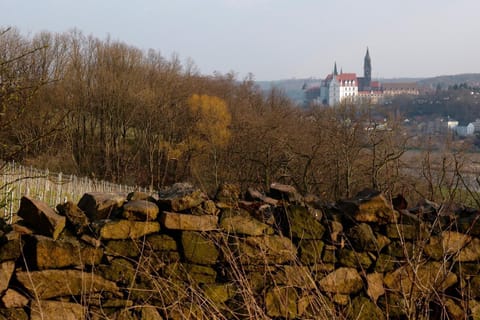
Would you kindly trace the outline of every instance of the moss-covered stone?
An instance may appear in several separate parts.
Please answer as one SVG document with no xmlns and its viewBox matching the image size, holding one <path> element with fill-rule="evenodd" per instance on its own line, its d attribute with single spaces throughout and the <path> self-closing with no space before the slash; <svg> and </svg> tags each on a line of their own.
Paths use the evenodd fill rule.
<svg viewBox="0 0 480 320">
<path fill-rule="evenodd" d="M 105 248 L 105 254 L 110 256 L 131 257 L 138 257 L 140 254 L 141 244 L 136 242 L 132 240 L 112 240 L 106 241 Z"/>
<path fill-rule="evenodd" d="M 118 220 L 106 220 L 99 224 L 99 234 L 102 239 L 109 240 L 136 239 L 141 237 L 145 235 L 151 234 L 160 231 L 160 224 L 155 221 L 144 222 L 140 221 Z"/>
<path fill-rule="evenodd" d="M 273 282 L 277 285 L 281 285 L 289 287 L 294 287 L 304 289 L 312 289 L 316 287 L 314 278 L 311 273 L 309 268 L 305 266 L 293 266 L 286 265 L 279 267 L 278 271 L 273 276 Z"/>
<path fill-rule="evenodd" d="M 147 236 L 146 241 L 149 248 L 154 251 L 177 251 L 177 243 L 173 237 L 163 234 L 155 234 Z"/>
<path fill-rule="evenodd" d="M 360 224 L 355 226 L 349 230 L 348 235 L 350 242 L 355 250 L 360 251 L 379 251 L 379 246 L 375 235 L 372 229 L 369 225 L 365 223 Z"/>
<path fill-rule="evenodd" d="M 291 240 L 285 237 L 275 235 L 270 236 L 264 236 L 254 237 L 238 238 L 232 239 L 229 245 L 231 249 L 238 257 L 240 263 L 245 264 L 282 264 L 288 262 L 297 260 L 297 251 Z"/>
<path fill-rule="evenodd" d="M 380 308 L 375 305 L 370 299 L 363 297 L 359 296 L 352 299 L 352 304 L 350 308 L 350 311 L 347 318 L 349 319 L 362 320 L 369 320 L 376 319 L 380 320 L 385 319 L 385 316 Z"/>
<path fill-rule="evenodd" d="M 135 200 L 127 202 L 123 207 L 122 216 L 126 219 L 130 220 L 147 221 L 152 221 L 156 219 L 160 210 L 156 204 L 146 200 Z"/>
<path fill-rule="evenodd" d="M 124 286 L 128 286 L 132 284 L 135 277 L 136 269 L 134 265 L 129 261 L 125 259 L 121 258 L 116 258 L 111 261 L 109 265 L 100 265 L 98 269 L 99 269 L 99 274 L 104 278 L 111 281 L 115 282 L 119 285 Z"/>
<path fill-rule="evenodd" d="M 211 265 L 215 264 L 218 260 L 219 254 L 218 250 L 213 240 L 205 236 L 198 232 L 190 231 L 183 231 L 181 236 L 181 240 L 183 249 L 183 253 L 186 260 L 194 264 Z"/>
<path fill-rule="evenodd" d="M 372 265 L 372 260 L 367 252 L 357 252 L 353 250 L 346 249 L 342 249 L 339 254 L 339 262 L 342 266 L 346 267 L 362 269 L 367 269 Z"/>
<path fill-rule="evenodd" d="M 280 317 L 288 319 L 296 318 L 298 312 L 297 309 L 297 301 L 298 297 L 297 293 L 295 289 L 290 287 L 273 287 L 268 290 L 265 297 L 265 305 L 266 311 L 268 316 L 273 317 Z"/>
<path fill-rule="evenodd" d="M 324 247 L 322 259 L 324 263 L 335 264 L 337 261 L 337 254 L 338 250 L 336 246 L 331 245 L 327 245 Z"/>
<path fill-rule="evenodd" d="M 231 214 L 230 212 L 224 212 L 220 220 L 220 226 L 225 232 L 235 234 L 240 234 L 254 236 L 259 236 L 265 234 L 270 235 L 274 233 L 274 231 L 272 227 L 254 218 L 249 215 Z"/>
<path fill-rule="evenodd" d="M 325 232 L 325 228 L 320 221 L 315 218 L 309 211 L 307 207 L 301 206 L 289 206 L 286 210 L 287 219 L 288 223 L 288 230 L 290 234 L 293 238 L 302 239 L 322 239 Z"/>
<path fill-rule="evenodd" d="M 395 268 L 395 264 L 397 260 L 393 257 L 387 254 L 380 254 L 377 259 L 375 263 L 375 268 L 373 269 L 377 272 L 382 273 L 393 271 Z"/>
<path fill-rule="evenodd" d="M 323 278 L 319 282 L 319 287 L 321 291 L 339 294 L 351 294 L 355 293 L 359 291 L 363 288 L 363 282 L 359 274 L 356 269 L 352 268 L 347 268 L 343 267 L 337 269 Z"/>
<path fill-rule="evenodd" d="M 214 303 L 219 304 L 224 303 L 235 295 L 236 289 L 233 283 L 226 283 L 224 284 L 208 284 L 203 286 L 202 288 L 206 297 Z"/>
<path fill-rule="evenodd" d="M 300 260 L 302 264 L 309 265 L 322 262 L 322 256 L 324 244 L 323 240 L 300 240 L 298 247 L 300 252 Z"/>
</svg>

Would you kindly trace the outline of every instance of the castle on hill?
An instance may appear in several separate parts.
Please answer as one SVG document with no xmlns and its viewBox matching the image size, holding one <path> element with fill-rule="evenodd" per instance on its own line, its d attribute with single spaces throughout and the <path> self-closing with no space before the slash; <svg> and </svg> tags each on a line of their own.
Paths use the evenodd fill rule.
<svg viewBox="0 0 480 320">
<path fill-rule="evenodd" d="M 305 97 L 305 105 L 313 104 L 330 106 L 334 106 L 343 103 L 367 103 L 376 104 L 385 101 L 386 98 L 401 94 L 418 95 L 419 91 L 416 83 L 381 83 L 378 81 L 372 81 L 372 65 L 368 47 L 364 59 L 363 71 L 364 71 L 363 77 L 357 77 L 356 73 L 345 73 L 342 71 L 338 74 L 336 61 L 334 65 L 333 72 L 318 84 L 309 86 L 304 85 Z"/>
</svg>

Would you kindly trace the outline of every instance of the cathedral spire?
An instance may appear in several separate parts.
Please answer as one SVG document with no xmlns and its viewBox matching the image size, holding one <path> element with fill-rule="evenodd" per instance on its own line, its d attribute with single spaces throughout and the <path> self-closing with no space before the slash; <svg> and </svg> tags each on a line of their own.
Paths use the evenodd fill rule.
<svg viewBox="0 0 480 320">
<path fill-rule="evenodd" d="M 365 54 L 364 63 L 364 77 L 366 82 L 366 86 L 370 86 L 372 70 L 371 63 L 371 59 L 369 53 L 369 49 L 367 46 L 366 56 Z"/>
<path fill-rule="evenodd" d="M 338 75 L 337 66 L 336 61 L 334 64 L 334 69 L 333 73 L 335 76 Z"/>
</svg>

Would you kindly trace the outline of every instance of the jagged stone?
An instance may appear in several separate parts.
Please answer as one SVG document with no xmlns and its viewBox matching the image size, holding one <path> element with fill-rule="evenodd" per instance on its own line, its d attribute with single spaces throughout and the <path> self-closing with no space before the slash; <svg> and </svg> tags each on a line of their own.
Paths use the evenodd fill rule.
<svg viewBox="0 0 480 320">
<path fill-rule="evenodd" d="M 335 319 L 337 315 L 335 309 L 335 307 L 331 300 L 327 297 L 316 291 L 315 294 L 308 294 L 303 296 L 298 299 L 297 307 L 299 319 L 314 319 L 318 320 L 323 319 Z"/>
<path fill-rule="evenodd" d="M 163 320 L 163 318 L 155 306 L 144 305 L 141 308 L 140 316 L 141 320 Z"/>
<path fill-rule="evenodd" d="M 273 317 L 280 317 L 289 319 L 296 318 L 297 314 L 297 294 L 294 288 L 288 287 L 274 287 L 267 291 L 265 298 L 265 305 L 266 311 L 268 316 Z"/>
<path fill-rule="evenodd" d="M 332 298 L 333 302 L 338 305 L 342 306 L 346 306 L 351 302 L 350 300 L 350 296 L 345 294 L 334 294 Z"/>
<path fill-rule="evenodd" d="M 116 284 L 97 275 L 75 270 L 44 270 L 42 271 L 17 271 L 15 275 L 17 280 L 34 296 L 40 299 L 46 299 L 65 296 L 76 296 L 89 293 L 100 292 L 108 292 L 120 297 L 122 296 Z"/>
<path fill-rule="evenodd" d="M 466 311 L 453 300 L 453 299 L 449 298 L 445 298 L 442 302 L 443 302 L 448 315 L 448 319 L 457 320 L 459 320 L 468 319 Z"/>
<path fill-rule="evenodd" d="M 298 248 L 300 252 L 300 260 L 302 264 L 309 265 L 322 262 L 322 255 L 324 244 L 323 240 L 301 240 L 299 243 Z"/>
<path fill-rule="evenodd" d="M 383 273 L 393 271 L 395 268 L 395 264 L 397 260 L 392 256 L 390 255 L 381 253 L 378 257 L 375 263 L 375 267 L 374 270 L 379 273 Z"/>
<path fill-rule="evenodd" d="M 458 277 L 452 272 L 448 271 L 448 270 L 443 263 L 433 261 L 417 266 L 416 265 L 414 270 L 411 265 L 404 265 L 392 272 L 385 274 L 384 280 L 384 284 L 390 289 L 397 292 L 410 295 L 427 294 L 434 291 L 437 292 L 442 292 L 453 285 L 458 281 Z"/>
<path fill-rule="evenodd" d="M 118 284 L 126 287 L 131 286 L 135 277 L 136 270 L 134 265 L 126 259 L 122 258 L 115 258 L 111 260 L 109 265 L 101 265 L 98 267 L 99 273 L 104 279 L 109 280 Z"/>
<path fill-rule="evenodd" d="M 332 272 L 319 281 L 319 287 L 321 291 L 342 294 L 351 294 L 355 293 L 359 291 L 363 288 L 363 282 L 357 270 L 352 268 L 341 267 Z"/>
<path fill-rule="evenodd" d="M 380 251 L 379 245 L 376 237 L 372 229 L 367 223 L 362 223 L 358 225 L 351 228 L 348 233 L 349 238 L 352 245 L 355 250 L 362 251 Z"/>
<path fill-rule="evenodd" d="M 0 308 L 0 320 L 30 320 L 29 316 L 23 308 L 14 308 L 6 309 Z"/>
<path fill-rule="evenodd" d="M 370 273 L 372 274 L 367 274 L 366 278 L 367 282 L 367 294 L 374 303 L 376 303 L 379 297 L 385 294 L 385 289 L 383 285 L 383 274 L 381 273 Z"/>
<path fill-rule="evenodd" d="M 191 184 L 187 183 L 176 183 L 172 186 L 159 191 L 159 198 L 158 202 L 163 209 L 177 212 L 196 207 L 200 205 L 204 201 L 209 198 L 200 190 L 195 188 Z"/>
<path fill-rule="evenodd" d="M 220 185 L 217 191 L 215 198 L 218 202 L 232 206 L 236 205 L 239 199 L 240 195 L 240 188 L 238 185 L 234 184 L 229 184 L 225 183 Z"/>
<path fill-rule="evenodd" d="M 113 256 L 128 257 L 138 257 L 141 253 L 142 245 L 132 240 L 111 240 L 106 242 L 104 251 L 105 255 Z"/>
<path fill-rule="evenodd" d="M 159 208 L 156 204 L 146 200 L 134 200 L 128 202 L 123 206 L 123 210 L 122 214 L 123 218 L 130 220 L 145 221 L 151 221 L 156 220 L 159 212 Z"/>
<path fill-rule="evenodd" d="M 223 284 L 208 284 L 203 286 L 202 288 L 204 292 L 206 297 L 214 303 L 217 304 L 224 303 L 228 300 L 234 297 L 236 293 L 236 289 L 233 283 L 227 283 Z"/>
<path fill-rule="evenodd" d="M 184 231 L 181 236 L 181 240 L 183 249 L 184 256 L 188 262 L 195 264 L 208 265 L 212 265 L 216 263 L 219 257 L 219 253 L 214 242 L 210 239 L 202 235 L 201 233 L 192 231 Z"/>
<path fill-rule="evenodd" d="M 176 251 L 177 249 L 177 243 L 173 237 L 163 234 L 155 234 L 147 236 L 147 237 L 146 241 L 149 248 L 154 251 Z"/>
<path fill-rule="evenodd" d="M 413 240 L 417 239 L 421 239 L 419 236 L 420 230 L 420 226 L 418 225 L 396 224 L 388 224 L 386 227 L 386 235 L 391 239 Z"/>
<path fill-rule="evenodd" d="M 16 260 L 21 256 L 24 243 L 21 238 L 21 235 L 15 231 L 12 231 L 5 235 L 4 243 L 0 243 L 0 262 L 11 260 Z"/>
<path fill-rule="evenodd" d="M 369 299 L 364 297 L 358 296 L 353 299 L 349 315 L 348 314 L 348 319 L 365 320 L 369 320 L 376 319 L 380 320 L 385 319 L 385 316 L 380 308 L 377 306 Z"/>
<path fill-rule="evenodd" d="M 149 234 L 155 233 L 160 231 L 160 224 L 155 221 L 149 221 L 145 222 L 141 221 L 119 220 L 106 220 L 99 222 L 96 226 L 101 239 L 110 240 L 136 239 Z"/>
<path fill-rule="evenodd" d="M 276 235 L 264 236 L 240 238 L 234 239 L 230 245 L 232 251 L 236 253 L 241 264 L 281 264 L 292 261 L 295 261 L 297 257 L 297 250 L 290 239 Z"/>
<path fill-rule="evenodd" d="M 353 199 L 343 200 L 338 202 L 337 205 L 356 220 L 358 222 L 377 223 L 379 224 L 396 223 L 399 217 L 399 213 L 393 209 L 391 204 L 387 200 L 383 194 L 375 190 L 366 189 L 356 195 Z"/>
<path fill-rule="evenodd" d="M 84 212 L 91 221 L 95 221 L 105 219 L 114 218 L 118 213 L 119 209 L 124 203 L 126 199 L 124 195 L 117 193 L 91 192 L 84 194 L 78 203 L 78 207 Z"/>
<path fill-rule="evenodd" d="M 36 233 L 57 239 L 64 228 L 66 223 L 66 218 L 58 214 L 44 202 L 33 199 L 27 196 L 23 196 L 21 199 L 20 207 L 17 215 L 23 219 Z"/>
<path fill-rule="evenodd" d="M 149 193 L 145 192 L 137 191 L 133 191 L 135 192 L 130 192 L 127 196 L 126 200 L 128 201 L 145 200 L 153 202 L 157 202 L 156 201 Z"/>
<path fill-rule="evenodd" d="M 12 275 L 15 268 L 15 262 L 13 261 L 8 261 L 0 263 L 0 295 L 7 289 Z"/>
<path fill-rule="evenodd" d="M 9 309 L 12 308 L 21 308 L 25 307 L 29 303 L 29 299 L 24 296 L 17 291 L 13 289 L 8 289 L 3 295 L 1 298 L 1 302 L 4 307 Z"/>
<path fill-rule="evenodd" d="M 38 269 L 45 269 L 62 268 L 72 266 L 76 266 L 95 265 L 99 264 L 103 256 L 103 248 L 96 248 L 82 244 L 77 240 L 73 238 L 58 240 L 54 241 L 53 239 L 46 237 L 37 235 L 35 236 L 31 236 L 27 243 L 27 254 L 31 256 L 35 264 Z"/>
<path fill-rule="evenodd" d="M 343 226 L 341 222 L 340 222 L 332 220 L 328 221 L 328 231 L 330 236 L 330 240 L 334 243 L 336 243 L 341 240 L 340 239 L 339 237 L 343 232 Z"/>
<path fill-rule="evenodd" d="M 191 209 L 193 215 L 212 215 L 217 216 L 220 212 L 221 211 L 217 206 L 217 205 L 214 201 L 210 200 L 205 200 L 201 205 Z"/>
<path fill-rule="evenodd" d="M 339 263 L 343 266 L 353 268 L 364 269 L 368 269 L 372 264 L 372 260 L 367 252 L 357 252 L 353 250 L 345 249 L 345 248 L 340 250 L 339 257 Z"/>
<path fill-rule="evenodd" d="M 289 287 L 293 287 L 305 289 L 312 289 L 316 287 L 315 283 L 315 279 L 313 278 L 309 268 L 305 266 L 293 266 L 286 265 L 279 267 L 277 273 L 273 275 L 273 280 L 276 285 L 283 285 Z"/>
<path fill-rule="evenodd" d="M 187 263 L 174 263 L 166 266 L 165 271 L 166 276 L 175 278 L 184 281 L 189 282 L 193 282 L 199 284 L 211 284 L 215 283 L 217 273 L 212 267 Z"/>
<path fill-rule="evenodd" d="M 40 300 L 40 301 L 36 300 L 32 301 L 31 310 L 30 320 L 79 320 L 86 319 L 86 308 L 80 304 L 61 301 Z"/>
<path fill-rule="evenodd" d="M 265 234 L 271 235 L 275 232 L 272 227 L 266 224 L 261 222 L 247 214 L 243 215 L 237 212 L 228 211 L 224 211 L 221 217 L 219 225 L 225 232 L 235 234 L 240 234 L 254 236 L 259 236 Z"/>
<path fill-rule="evenodd" d="M 301 202 L 302 198 L 301 197 L 295 188 L 294 186 L 277 183 L 272 183 L 270 186 L 269 196 L 273 198 L 279 200 L 283 200 L 288 202 L 293 203 Z"/>
<path fill-rule="evenodd" d="M 325 227 L 312 215 L 306 207 L 296 205 L 292 205 L 283 210 L 276 211 L 276 221 L 281 227 L 284 233 L 285 234 L 297 239 L 314 239 L 321 240 L 325 231 Z"/>
<path fill-rule="evenodd" d="M 322 259 L 323 262 L 328 263 L 335 264 L 337 261 L 337 255 L 338 249 L 336 246 L 332 245 L 325 245 L 323 252 Z"/>
<path fill-rule="evenodd" d="M 163 211 L 160 217 L 160 221 L 163 226 L 168 229 L 173 230 L 196 231 L 209 231 L 218 229 L 218 216 L 208 215 L 199 216 L 188 214 L 169 212 Z"/>
<path fill-rule="evenodd" d="M 252 188 L 248 188 L 247 190 L 246 197 L 247 200 L 259 201 L 275 206 L 278 204 L 278 200 L 271 198 Z"/>
<path fill-rule="evenodd" d="M 66 202 L 67 203 L 57 205 L 57 211 L 62 215 L 66 217 L 67 227 L 72 230 L 78 235 L 88 231 L 90 221 L 86 215 L 77 205 L 70 201 Z"/>
</svg>

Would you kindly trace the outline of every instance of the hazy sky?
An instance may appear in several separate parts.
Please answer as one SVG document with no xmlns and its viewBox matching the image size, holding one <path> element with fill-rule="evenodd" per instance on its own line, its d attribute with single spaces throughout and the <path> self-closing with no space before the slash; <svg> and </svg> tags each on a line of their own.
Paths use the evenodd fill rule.
<svg viewBox="0 0 480 320">
<path fill-rule="evenodd" d="M 143 49 L 154 48 L 167 57 L 176 52 L 184 60 L 191 58 L 203 74 L 212 74 L 215 70 L 224 73 L 234 70 L 241 79 L 251 71 L 256 80 L 273 80 L 289 78 L 323 77 L 332 70 L 334 61 L 346 72 L 363 73 L 363 59 L 367 45 L 370 49 L 374 77 L 423 77 L 450 74 L 480 72 L 480 0 L 248 0 L 41 0 L 0 0 L 0 26 L 16 26 L 23 34 L 32 34 L 40 31 L 65 32 L 74 28 L 103 39 L 109 34 L 112 38 Z"/>
</svg>

